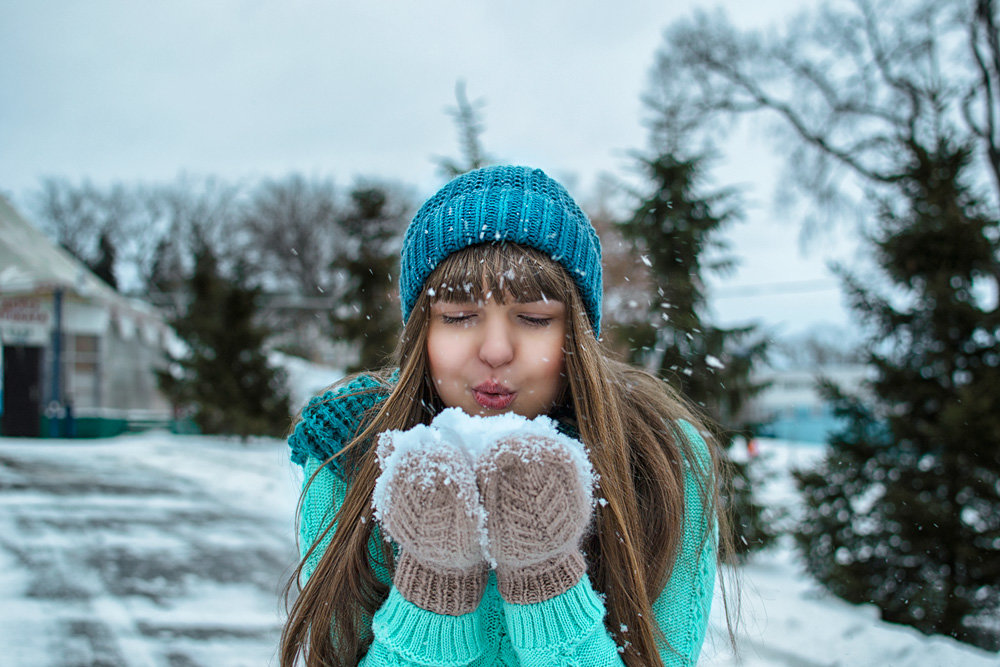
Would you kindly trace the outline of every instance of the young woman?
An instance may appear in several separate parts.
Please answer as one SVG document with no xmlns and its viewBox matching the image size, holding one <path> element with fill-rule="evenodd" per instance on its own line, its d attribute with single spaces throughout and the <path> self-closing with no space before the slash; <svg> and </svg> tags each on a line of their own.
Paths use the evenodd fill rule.
<svg viewBox="0 0 1000 667">
<path fill-rule="evenodd" d="M 306 470 L 299 518 L 302 559 L 290 585 L 301 585 L 282 636 L 281 664 L 334 665 L 690 665 L 696 663 L 706 631 L 719 551 L 718 459 L 703 438 L 704 428 L 679 396 L 656 377 L 610 358 L 600 344 L 602 285 L 600 242 L 591 224 L 563 187 L 539 170 L 501 165 L 458 176 L 424 204 L 409 226 L 403 242 L 400 287 L 404 327 L 396 354 L 399 366 L 348 378 L 308 403 L 289 438 L 292 459 Z M 507 434 L 474 462 L 445 446 L 424 455 L 412 454 L 389 472 L 390 501 L 375 522 L 372 495 L 381 474 L 378 435 L 428 424 L 446 407 L 474 415 L 549 416 L 567 438 Z M 568 442 L 582 443 L 599 481 L 592 504 L 586 482 L 573 471 Z"/>
</svg>

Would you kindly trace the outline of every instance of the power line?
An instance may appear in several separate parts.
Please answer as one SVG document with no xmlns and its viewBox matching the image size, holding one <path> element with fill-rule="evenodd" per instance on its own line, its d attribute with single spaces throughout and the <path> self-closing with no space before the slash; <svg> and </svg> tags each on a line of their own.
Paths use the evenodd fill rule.
<svg viewBox="0 0 1000 667">
<path fill-rule="evenodd" d="M 818 279 L 816 280 L 788 281 L 751 285 L 727 287 L 712 291 L 712 298 L 727 298 L 751 296 L 795 294 L 835 291 L 840 289 L 839 284 L 827 279 Z"/>
</svg>

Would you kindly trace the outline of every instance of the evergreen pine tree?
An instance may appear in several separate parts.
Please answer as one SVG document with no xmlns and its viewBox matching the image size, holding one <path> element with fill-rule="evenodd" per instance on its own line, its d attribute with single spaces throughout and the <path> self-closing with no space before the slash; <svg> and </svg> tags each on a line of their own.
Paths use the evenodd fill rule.
<svg viewBox="0 0 1000 667">
<path fill-rule="evenodd" d="M 983 298 L 982 286 L 996 288 L 1000 275 L 1000 227 L 962 181 L 971 158 L 970 146 L 953 146 L 943 139 L 930 151 L 911 141 L 909 165 L 898 180 L 903 205 L 882 204 L 874 241 L 878 266 L 888 283 L 887 296 L 845 274 L 853 310 L 871 329 L 867 350 L 875 375 L 863 396 L 851 396 L 827 383 L 827 390 L 846 426 L 830 440 L 830 450 L 817 470 L 797 475 L 807 506 L 796 536 L 810 572 L 836 594 L 854 603 L 875 603 L 885 620 L 911 625 L 926 633 L 941 633 L 993 650 L 1000 649 L 1000 631 L 995 623 L 1000 605 L 1000 365 L 1000 308 Z"/>
<path fill-rule="evenodd" d="M 398 253 L 406 221 L 403 211 L 393 210 L 386 190 L 378 186 L 359 186 L 351 191 L 351 209 L 341 220 L 340 225 L 345 236 L 341 258 L 336 263 L 343 279 L 339 307 L 329 316 L 335 337 L 356 343 L 359 349 L 359 360 L 348 371 L 376 368 L 387 363 L 396 343 L 400 326 L 400 309 L 392 292 L 399 262 Z"/>
<path fill-rule="evenodd" d="M 98 243 L 98 255 L 95 261 L 89 267 L 93 272 L 97 276 L 114 289 L 118 289 L 118 284 L 114 269 L 116 258 L 116 249 L 109 232 L 105 230 L 100 235 Z"/>
<path fill-rule="evenodd" d="M 204 433 L 233 434 L 245 438 L 250 435 L 280 435 L 287 429 L 289 415 L 289 403 L 284 372 L 269 365 L 264 347 L 267 332 L 254 324 L 257 289 L 244 286 L 241 276 L 234 280 L 221 276 L 215 254 L 203 242 L 196 251 L 194 270 L 188 282 L 189 300 L 186 310 L 169 322 L 188 349 L 184 357 L 171 359 L 171 366 L 179 372 L 160 372 L 161 387 L 176 405 L 190 407 L 194 421 Z"/>
<path fill-rule="evenodd" d="M 618 335 L 627 337 L 630 360 L 662 376 L 722 427 L 721 442 L 728 450 L 735 436 L 753 437 L 753 426 L 742 419 L 744 404 L 764 387 L 751 379 L 753 365 L 764 358 L 767 345 L 754 325 L 722 329 L 706 321 L 705 274 L 723 272 L 732 267 L 732 260 L 719 254 L 728 248 L 718 234 L 739 215 L 732 191 L 724 190 L 709 194 L 698 191 L 705 157 L 682 159 L 669 152 L 640 162 L 653 188 L 651 194 L 641 201 L 631 218 L 618 226 L 648 267 L 651 281 L 646 317 L 622 326 Z M 764 520 L 763 509 L 754 499 L 748 462 L 733 462 L 732 488 L 727 499 L 735 512 L 733 544 L 739 556 L 770 543 L 775 537 Z"/>
<path fill-rule="evenodd" d="M 176 241 L 168 237 L 159 239 L 154 249 L 148 277 L 146 281 L 146 289 L 148 293 L 165 294 L 170 294 L 178 292 L 184 280 L 184 272 Z"/>
<path fill-rule="evenodd" d="M 486 105 L 482 99 L 469 102 L 464 81 L 459 80 L 455 87 L 456 106 L 448 110 L 458 133 L 461 156 L 461 161 L 450 158 L 437 158 L 440 171 L 449 180 L 464 173 L 493 164 L 493 157 L 487 154 L 482 144 L 481 137 L 485 129 L 481 109 Z"/>
</svg>

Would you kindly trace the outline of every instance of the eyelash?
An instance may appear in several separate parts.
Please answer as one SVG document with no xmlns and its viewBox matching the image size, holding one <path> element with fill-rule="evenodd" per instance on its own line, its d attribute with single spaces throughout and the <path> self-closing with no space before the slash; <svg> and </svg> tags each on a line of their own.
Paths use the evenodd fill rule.
<svg viewBox="0 0 1000 667">
<path fill-rule="evenodd" d="M 551 324 L 553 318 L 541 317 L 533 317 L 522 315 L 518 317 L 527 325 L 533 327 L 545 327 Z M 464 315 L 450 315 L 442 314 L 441 319 L 444 324 L 465 324 L 474 316 L 470 314 Z"/>
</svg>

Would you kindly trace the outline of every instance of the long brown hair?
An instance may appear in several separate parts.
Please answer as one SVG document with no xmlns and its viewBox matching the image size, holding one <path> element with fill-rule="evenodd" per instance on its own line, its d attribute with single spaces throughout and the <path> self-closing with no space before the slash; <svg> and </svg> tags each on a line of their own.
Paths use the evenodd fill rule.
<svg viewBox="0 0 1000 667">
<path fill-rule="evenodd" d="M 487 243 L 466 248 L 447 257 L 430 276 L 406 324 L 396 352 L 400 375 L 393 386 L 386 370 L 377 374 L 388 397 L 362 418 L 360 432 L 323 466 L 339 458 L 350 477 L 345 501 L 299 565 L 286 588 L 301 587 L 281 636 L 281 665 L 292 666 L 301 654 L 307 666 L 357 664 L 371 642 L 370 619 L 388 595 L 388 586 L 376 577 L 370 547 L 374 525 L 370 499 L 379 470 L 372 441 L 379 432 L 427 423 L 443 407 L 429 377 L 425 337 L 432 300 L 459 301 L 486 299 L 526 301 L 553 299 L 566 303 L 568 323 L 565 347 L 567 386 L 564 401 L 552 413 L 577 428 L 600 480 L 600 495 L 607 501 L 596 508 L 595 527 L 583 546 L 593 587 L 606 595 L 606 627 L 621 647 L 626 666 L 661 665 L 657 641 L 663 641 L 651 605 L 667 581 L 679 549 L 685 517 L 683 460 L 693 463 L 706 518 L 702 540 L 712 539 L 713 518 L 721 522 L 717 535 L 728 535 L 717 494 L 721 463 L 712 446 L 712 463 L 697 469 L 700 459 L 675 424 L 681 418 L 706 433 L 703 421 L 672 388 L 654 376 L 613 359 L 596 338 L 572 279 L 561 266 L 534 249 L 507 243 Z M 306 584 L 299 583 L 306 560 L 336 522 L 337 528 Z M 393 570 L 392 551 L 380 539 L 382 564 Z"/>
</svg>

